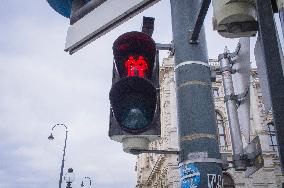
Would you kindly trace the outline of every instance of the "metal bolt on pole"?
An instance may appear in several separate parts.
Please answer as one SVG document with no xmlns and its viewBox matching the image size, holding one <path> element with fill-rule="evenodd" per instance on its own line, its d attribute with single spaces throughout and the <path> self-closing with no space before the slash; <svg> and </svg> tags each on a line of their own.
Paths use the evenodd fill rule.
<svg viewBox="0 0 284 188">
<path fill-rule="evenodd" d="M 195 21 L 201 6 L 200 0 L 171 0 L 172 25 L 174 49 L 177 101 L 178 121 L 179 143 L 180 150 L 179 155 L 180 177 L 181 187 L 197 187 L 201 188 L 216 187 L 223 187 L 222 167 L 222 162 L 219 149 L 219 143 L 217 137 L 217 130 L 211 82 L 211 72 L 208 63 L 208 59 L 204 28 L 202 26 L 198 42 L 194 44 L 190 43 L 190 32 L 194 27 Z"/>
</svg>

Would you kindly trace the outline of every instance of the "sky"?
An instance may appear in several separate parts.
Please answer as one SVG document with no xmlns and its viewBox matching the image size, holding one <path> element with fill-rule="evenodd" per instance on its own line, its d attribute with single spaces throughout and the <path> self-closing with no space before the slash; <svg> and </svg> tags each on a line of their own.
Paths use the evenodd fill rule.
<svg viewBox="0 0 284 188">
<path fill-rule="evenodd" d="M 57 126 L 53 133 L 55 140 L 51 141 L 47 139 L 53 126 L 58 123 L 64 123 L 68 128 L 68 134 L 64 175 L 68 168 L 73 168 L 76 179 L 72 186 L 74 188 L 79 188 L 84 176 L 90 177 L 93 182 L 93 187 L 106 188 L 118 187 L 125 188 L 135 187 L 136 178 L 135 165 L 136 156 L 122 152 L 122 144 L 111 140 L 108 136 L 109 114 L 109 105 L 108 94 L 111 86 L 112 66 L 112 44 L 117 37 L 125 32 L 140 30 L 143 16 L 155 17 L 155 30 L 153 36 L 157 43 L 169 43 L 172 39 L 170 9 L 169 0 L 163 0 L 147 10 L 113 30 L 71 56 L 63 50 L 67 31 L 69 24 L 69 20 L 56 13 L 45 0 L 1 0 L 0 11 L 0 89 L 1 93 L 0 98 L 0 188 L 36 188 L 40 187 L 49 188 L 54 188 L 58 186 L 59 175 L 65 136 L 65 127 Z M 237 45 L 237 40 L 221 38 L 212 28 L 212 6 L 206 18 L 205 24 L 209 58 L 217 58 L 218 54 L 223 52 L 225 44 L 233 51 Z M 162 58 L 166 56 L 164 52 Z"/>
</svg>

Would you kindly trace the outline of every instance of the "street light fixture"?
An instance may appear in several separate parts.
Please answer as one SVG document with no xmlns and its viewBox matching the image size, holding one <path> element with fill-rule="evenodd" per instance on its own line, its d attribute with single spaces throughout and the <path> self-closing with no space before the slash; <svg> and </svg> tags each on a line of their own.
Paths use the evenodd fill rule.
<svg viewBox="0 0 284 188">
<path fill-rule="evenodd" d="M 66 128 L 65 139 L 64 145 L 63 154 L 62 160 L 60 173 L 59 184 L 59 188 L 61 188 L 62 180 L 64 166 L 65 156 L 66 145 L 67 139 L 67 132 L 68 134 L 67 126 L 64 124 L 57 124 L 52 127 L 52 131 L 50 135 L 49 137 L 48 135 L 48 139 L 50 140 L 54 140 L 54 137 L 52 133 L 55 127 L 59 125 L 62 126 L 64 126 Z"/>
<path fill-rule="evenodd" d="M 74 183 L 75 177 L 75 176 L 73 172 L 73 169 L 71 168 L 69 168 L 67 173 L 65 174 L 64 179 L 65 180 L 67 184 L 66 188 L 72 188 L 71 185 L 73 181 Z"/>
<path fill-rule="evenodd" d="M 54 140 L 54 137 L 52 133 L 51 133 L 49 137 L 47 138 L 50 140 Z"/>
<path fill-rule="evenodd" d="M 91 186 L 92 182 L 90 177 L 84 177 L 84 178 L 89 180 L 89 184 L 91 188 Z M 81 187 L 84 187 L 84 181 L 83 183 L 84 179 L 81 184 Z"/>
</svg>

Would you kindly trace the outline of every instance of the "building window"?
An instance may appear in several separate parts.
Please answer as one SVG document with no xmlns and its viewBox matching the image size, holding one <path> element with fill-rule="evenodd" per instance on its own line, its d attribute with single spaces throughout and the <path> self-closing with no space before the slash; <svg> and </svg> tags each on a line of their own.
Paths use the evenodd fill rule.
<svg viewBox="0 0 284 188">
<path fill-rule="evenodd" d="M 219 97 L 219 88 L 215 88 L 214 86 L 213 91 L 213 96 L 215 97 Z"/>
<path fill-rule="evenodd" d="M 275 128 L 274 124 L 271 122 L 267 124 L 267 130 L 270 137 L 269 146 L 270 144 L 270 147 L 274 150 L 272 151 L 277 151 L 277 142 Z"/>
<path fill-rule="evenodd" d="M 224 188 L 235 188 L 234 180 L 233 179 L 229 174 L 225 173 L 223 175 L 224 184 Z"/>
<path fill-rule="evenodd" d="M 217 112 L 216 111 L 217 126 L 218 130 L 218 134 L 219 142 L 220 146 L 227 146 L 226 137 L 224 123 L 223 117 Z"/>
</svg>

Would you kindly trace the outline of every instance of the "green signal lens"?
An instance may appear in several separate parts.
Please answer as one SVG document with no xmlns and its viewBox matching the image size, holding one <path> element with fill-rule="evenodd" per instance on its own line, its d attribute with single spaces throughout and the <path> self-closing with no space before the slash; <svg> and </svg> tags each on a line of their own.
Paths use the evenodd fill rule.
<svg viewBox="0 0 284 188">
<path fill-rule="evenodd" d="M 145 79 L 138 77 L 128 77 L 118 81 L 115 85 L 111 90 L 110 95 L 110 99 L 113 113 L 117 121 L 120 125 L 123 128 L 127 131 L 134 133 L 138 133 L 144 131 L 150 125 L 153 120 L 155 112 L 156 106 L 156 90 L 154 86 L 150 82 Z"/>
<path fill-rule="evenodd" d="M 148 125 L 149 121 L 148 122 L 143 112 L 139 109 L 131 109 L 125 117 L 124 121 L 122 121 L 122 126 L 123 126 L 130 129 L 140 129 L 144 128 Z"/>
</svg>

